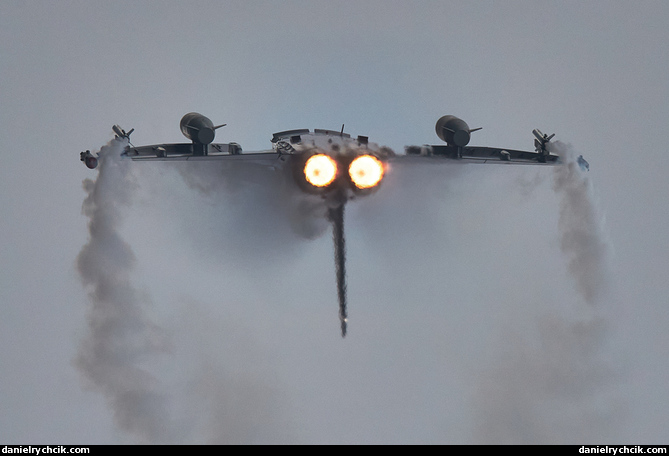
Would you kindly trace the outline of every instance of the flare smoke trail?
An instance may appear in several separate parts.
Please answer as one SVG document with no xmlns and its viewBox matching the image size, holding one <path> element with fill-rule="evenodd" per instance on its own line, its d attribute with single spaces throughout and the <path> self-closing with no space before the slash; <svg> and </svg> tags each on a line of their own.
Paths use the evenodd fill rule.
<svg viewBox="0 0 669 456">
<path fill-rule="evenodd" d="M 589 307 L 576 312 L 582 315 L 567 318 L 551 313 L 538 317 L 538 340 L 528 341 L 525 334 L 509 333 L 499 345 L 502 349 L 500 363 L 484 375 L 479 385 L 477 398 L 479 416 L 477 429 L 481 443 L 510 444 L 566 444 L 598 439 L 615 439 L 613 411 L 619 404 L 609 398 L 602 399 L 610 374 L 601 358 L 600 348 L 606 333 L 605 322 L 598 312 L 586 312 L 603 301 L 608 280 L 608 248 L 603 232 L 603 220 L 595 203 L 592 186 L 586 173 L 577 165 L 574 152 L 563 143 L 555 142 L 552 150 L 561 156 L 563 164 L 554 168 L 553 188 L 559 197 L 560 205 L 558 227 L 561 250 L 567 259 L 569 272 L 576 284 L 576 291 Z"/>
<path fill-rule="evenodd" d="M 130 276 L 135 260 L 132 250 L 119 234 L 122 206 L 129 204 L 135 184 L 128 170 L 128 163 L 119 158 L 126 141 L 115 139 L 101 149 L 99 175 L 95 181 L 87 179 L 82 184 L 88 195 L 83 204 L 83 212 L 89 219 L 89 241 L 82 249 L 77 258 L 77 268 L 84 286 L 88 287 L 91 306 L 88 310 L 89 333 L 82 344 L 75 362 L 87 380 L 106 396 L 112 407 L 117 425 L 143 443 L 166 443 L 169 435 L 165 399 L 158 391 L 157 382 L 148 371 L 140 367 L 142 362 L 166 352 L 167 345 L 160 329 L 150 321 L 144 310 L 148 302 L 148 298 L 132 286 Z"/>
</svg>

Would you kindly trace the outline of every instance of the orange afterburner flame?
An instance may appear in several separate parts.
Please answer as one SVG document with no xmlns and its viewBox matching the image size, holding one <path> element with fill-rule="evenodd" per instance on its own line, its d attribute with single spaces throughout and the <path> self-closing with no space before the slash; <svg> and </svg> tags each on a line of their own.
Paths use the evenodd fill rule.
<svg viewBox="0 0 669 456">
<path fill-rule="evenodd" d="M 371 188 L 379 184 L 384 175 L 384 165 L 379 159 L 371 155 L 361 155 L 353 160 L 349 167 L 349 174 L 352 181 L 359 189 L 364 189 Z"/>
<path fill-rule="evenodd" d="M 310 184 L 316 187 L 326 187 L 334 181 L 337 173 L 337 165 L 334 159 L 327 155 L 323 154 L 317 154 L 310 157 L 306 162 L 304 169 L 305 178 Z"/>
</svg>

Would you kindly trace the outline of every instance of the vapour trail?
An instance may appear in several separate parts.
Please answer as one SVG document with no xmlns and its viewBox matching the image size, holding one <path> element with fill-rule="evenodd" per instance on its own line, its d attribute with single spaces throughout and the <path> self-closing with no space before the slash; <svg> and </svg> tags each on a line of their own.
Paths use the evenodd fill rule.
<svg viewBox="0 0 669 456">
<path fill-rule="evenodd" d="M 306 194 L 295 184 L 291 168 L 279 163 L 273 168 L 251 162 L 202 161 L 200 162 L 172 163 L 188 187 L 211 199 L 214 203 L 227 202 L 225 218 L 230 228 L 236 232 L 241 230 L 250 235 L 241 240 L 247 244 L 228 245 L 229 249 L 236 248 L 246 256 L 258 250 L 264 258 L 267 253 L 266 249 L 253 249 L 257 245 L 288 250 L 290 246 L 305 239 L 314 239 L 323 235 L 328 228 L 325 205 L 319 196 Z"/>
<path fill-rule="evenodd" d="M 77 268 L 82 282 L 89 292 L 90 304 L 87 315 L 89 332 L 80 347 L 75 363 L 92 387 L 101 391 L 111 404 L 116 422 L 120 429 L 134 436 L 142 443 L 167 443 L 172 435 L 167 418 L 165 396 L 159 392 L 158 383 L 148 371 L 142 367 L 142 363 L 168 351 L 165 335 L 146 315 L 145 309 L 149 301 L 148 297 L 134 287 L 130 280 L 135 257 L 129 244 L 124 241 L 119 232 L 123 207 L 129 204 L 136 185 L 129 170 L 129 161 L 122 160 L 120 155 L 127 141 L 116 138 L 101 149 L 97 180 L 85 179 L 82 185 L 87 194 L 82 210 L 89 219 L 88 228 L 90 238 L 77 257 Z"/>
</svg>

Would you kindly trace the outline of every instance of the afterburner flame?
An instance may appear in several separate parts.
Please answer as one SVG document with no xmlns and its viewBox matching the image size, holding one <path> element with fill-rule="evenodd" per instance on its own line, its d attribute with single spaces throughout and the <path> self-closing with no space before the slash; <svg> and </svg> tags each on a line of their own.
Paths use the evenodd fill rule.
<svg viewBox="0 0 669 456">
<path fill-rule="evenodd" d="M 323 154 L 317 154 L 310 157 L 306 162 L 304 169 L 305 178 L 310 184 L 316 187 L 323 187 L 327 186 L 333 182 L 337 173 L 337 164 L 330 156 Z"/>
<path fill-rule="evenodd" d="M 384 175 L 384 164 L 378 159 L 371 155 L 361 155 L 352 161 L 349 167 L 349 174 L 353 183 L 360 189 L 364 189 L 371 188 L 379 184 Z"/>
</svg>

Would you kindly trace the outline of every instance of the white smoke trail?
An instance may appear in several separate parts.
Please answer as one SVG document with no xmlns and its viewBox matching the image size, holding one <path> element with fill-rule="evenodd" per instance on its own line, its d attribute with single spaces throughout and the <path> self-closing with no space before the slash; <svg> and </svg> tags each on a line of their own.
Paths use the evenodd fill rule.
<svg viewBox="0 0 669 456">
<path fill-rule="evenodd" d="M 165 387 L 158 385 L 141 363 L 166 352 L 163 334 L 146 318 L 146 300 L 129 282 L 134 258 L 129 247 L 118 235 L 121 208 L 130 201 L 134 183 L 125 163 L 110 159 L 101 164 L 99 180 L 84 183 L 89 195 L 83 209 L 91 219 L 91 241 L 80 254 L 79 265 L 84 283 L 92 288 L 91 332 L 77 362 L 91 383 L 106 394 L 113 405 L 118 426 L 145 442 L 169 442 L 171 431 Z M 571 319 L 552 315 L 539 319 L 536 342 L 515 334 L 505 341 L 499 363 L 479 378 L 475 442 L 500 443 L 568 443 L 604 435 L 608 413 L 596 391 L 602 387 L 606 373 L 598 351 L 606 327 L 600 319 Z M 300 249 L 293 248 L 300 242 L 329 230 L 322 201 L 305 197 L 292 185 L 291 176 L 245 164 L 232 166 L 221 162 L 175 163 L 188 186 L 199 191 L 219 207 L 174 208 L 169 217 L 179 224 L 184 218 L 193 225 L 192 231 L 220 261 L 237 263 L 245 257 L 261 258 L 271 265 Z M 187 382 L 192 388 L 181 388 L 168 398 L 182 433 L 175 440 L 205 440 L 212 443 L 284 442 L 292 439 L 281 431 L 284 415 L 278 411 L 276 391 L 267 384 L 274 374 L 272 366 L 240 376 L 248 367 L 247 350 L 228 335 L 207 308 L 200 319 L 213 325 L 211 333 L 186 351 L 191 365 Z M 556 168 L 556 192 L 568 207 L 560 212 L 560 239 L 590 239 L 582 233 L 602 233 L 601 221 L 591 197 L 592 187 L 581 183 L 587 176 L 570 167 L 567 159 L 567 170 Z M 376 222 L 373 236 L 395 242 L 416 224 L 426 225 L 443 223 L 434 212 L 433 199 L 450 199 L 439 192 L 426 193 L 423 205 L 400 191 L 393 193 L 389 180 L 376 198 L 350 206 L 365 213 L 358 222 L 379 218 L 377 206 L 384 197 L 389 205 L 418 216 Z M 189 340 L 202 332 L 203 324 L 188 312 L 179 320 L 180 331 L 169 331 Z M 575 261 L 581 268 L 569 268 L 573 275 L 590 266 L 600 267 L 602 274 L 586 274 L 582 280 L 606 275 L 606 255 L 590 255 L 593 259 Z M 605 280 L 592 287 L 576 286 L 586 302 L 601 302 L 607 287 Z M 579 224 L 581 205 L 571 202 L 578 188 L 592 204 L 585 210 L 591 223 Z M 580 249 L 581 244 L 560 241 L 566 256 L 578 258 L 590 249 Z M 434 179 L 443 184 L 448 173 L 460 174 L 461 168 L 440 168 Z M 245 360 L 236 365 L 220 355 L 229 347 Z M 214 347 L 215 354 L 202 354 L 202 346 Z M 182 412 L 173 404 L 181 400 L 185 403 Z M 557 177 L 570 170 L 566 183 Z M 229 305 L 228 297 L 223 296 L 220 305 Z M 411 174 L 414 184 L 425 182 Z M 308 210 L 298 209 L 304 201 Z M 268 365 L 263 360 L 254 365 Z"/>
<path fill-rule="evenodd" d="M 537 319 L 537 341 L 514 331 L 507 333 L 499 344 L 498 363 L 485 373 L 479 381 L 476 396 L 477 412 L 475 426 L 476 443 L 493 444 L 569 444 L 615 437 L 613 412 L 619 405 L 611 399 L 608 390 L 611 372 L 601 359 L 600 348 L 607 328 L 603 320 L 576 321 L 552 314 Z"/>
<path fill-rule="evenodd" d="M 606 325 L 602 309 L 595 305 L 604 303 L 609 282 L 609 248 L 604 235 L 603 218 L 596 204 L 592 185 L 588 176 L 577 164 L 574 153 L 565 143 L 555 142 L 552 150 L 561 156 L 563 164 L 554 168 L 553 188 L 559 199 L 560 208 L 558 224 L 560 247 L 567 260 L 568 270 L 575 283 L 578 294 L 589 307 L 585 308 L 571 307 L 579 314 L 570 317 L 551 312 L 537 319 L 537 340 L 531 340 L 514 329 L 502 339 L 499 363 L 482 376 L 476 395 L 477 414 L 475 432 L 478 443 L 513 444 L 562 444 L 615 438 L 616 423 L 613 417 L 621 403 L 607 395 L 608 387 L 612 380 L 611 371 L 602 359 L 602 345 L 606 335 Z"/>
<path fill-rule="evenodd" d="M 177 304 L 190 310 L 180 310 L 179 325 L 169 328 L 169 344 L 164 330 L 151 321 L 147 313 L 150 299 L 133 285 L 132 278 L 135 256 L 130 245 L 122 238 L 120 230 L 124 211 L 138 194 L 134 171 L 142 172 L 141 165 L 120 158 L 126 142 L 115 139 L 100 150 L 99 174 L 96 180 L 86 179 L 82 184 L 87 194 L 82 211 L 89 219 L 89 240 L 77 257 L 77 268 L 83 283 L 89 291 L 88 334 L 82 343 L 75 363 L 91 387 L 103 393 L 111 405 L 116 425 L 141 443 L 276 443 L 289 441 L 290 437 L 279 417 L 274 391 L 267 383 L 268 374 L 245 373 L 250 367 L 237 367 L 232 371 L 221 363 L 221 356 L 203 348 L 231 341 L 228 345 L 249 358 L 251 342 L 242 348 L 234 338 L 239 329 L 209 314 L 205 317 L 182 297 Z M 290 223 L 280 224 L 288 218 L 301 238 L 319 234 L 329 227 L 321 204 L 294 194 L 292 188 L 287 189 L 292 207 L 286 208 L 286 200 L 276 193 L 282 191 L 281 175 L 261 168 L 242 166 L 233 167 L 217 162 L 202 163 L 180 163 L 175 165 L 188 185 L 216 201 L 239 200 L 242 218 L 223 214 L 232 225 L 230 229 L 220 230 L 220 219 L 215 211 L 202 211 L 215 218 L 209 226 L 206 215 L 197 216 L 201 234 L 218 232 L 218 236 L 205 236 L 206 248 L 223 242 L 243 257 L 261 250 L 265 256 L 268 249 L 253 249 L 257 244 L 285 249 L 290 240 Z M 176 388 L 154 369 L 146 366 L 167 353 L 182 365 L 188 365 L 187 375 Z M 173 208 L 168 217 L 177 221 L 186 212 L 183 207 Z M 210 326 L 214 320 L 221 325 L 206 332 L 205 320 Z M 241 231 L 245 234 L 230 241 L 229 234 Z M 144 177 L 149 187 L 153 182 L 150 170 Z M 177 348 L 170 345 L 175 336 L 182 339 Z M 194 347 L 191 339 L 199 341 Z"/>
<path fill-rule="evenodd" d="M 553 151 L 559 154 L 565 165 L 555 167 L 553 188 L 560 197 L 560 212 L 559 225 L 561 249 L 568 259 L 569 270 L 582 297 L 590 304 L 595 304 L 601 301 L 607 286 L 607 281 L 610 274 L 608 262 L 609 251 L 603 231 L 603 217 L 596 205 L 592 185 L 588 177 L 577 164 L 573 150 L 564 143 L 557 141 L 553 146 Z"/>
<path fill-rule="evenodd" d="M 167 352 L 166 340 L 163 333 L 147 316 L 145 310 L 150 300 L 131 284 L 131 274 L 135 259 L 132 250 L 119 233 L 122 207 L 130 203 L 135 183 L 128 169 L 129 164 L 120 158 L 125 142 L 116 138 L 100 150 L 99 175 L 95 181 L 87 179 L 82 184 L 88 195 L 83 204 L 83 212 L 89 219 L 89 241 L 82 249 L 77 258 L 77 267 L 83 283 L 88 289 L 91 303 L 88 313 L 89 334 L 83 342 L 75 362 L 89 383 L 106 396 L 111 405 L 117 425 L 143 443 L 166 443 L 171 435 L 167 418 L 165 398 L 159 391 L 158 382 L 141 364 Z"/>
</svg>

